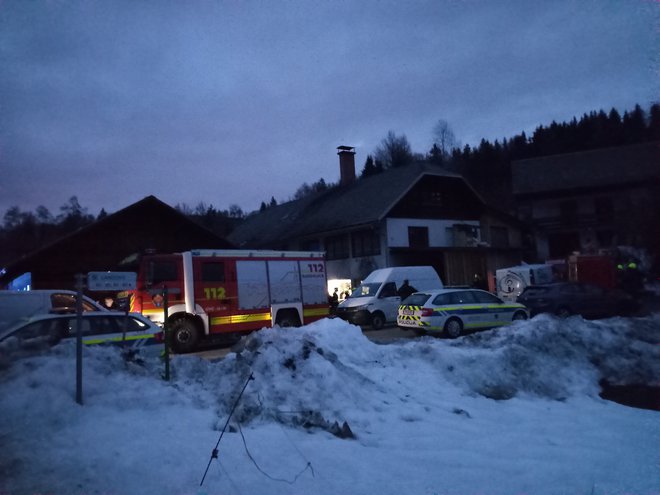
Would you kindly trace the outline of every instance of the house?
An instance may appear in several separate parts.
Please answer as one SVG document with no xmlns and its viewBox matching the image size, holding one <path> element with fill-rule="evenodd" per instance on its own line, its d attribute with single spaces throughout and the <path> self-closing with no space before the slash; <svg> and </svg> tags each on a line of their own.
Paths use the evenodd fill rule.
<svg viewBox="0 0 660 495">
<path fill-rule="evenodd" d="M 575 251 L 595 253 L 622 245 L 644 247 L 657 253 L 660 234 L 658 218 L 660 214 L 660 141 L 640 144 L 521 160 L 512 163 L 512 185 L 521 220 L 534 226 L 534 234 L 539 260 L 563 258 Z"/>
<path fill-rule="evenodd" d="M 178 211 L 153 196 L 148 197 L 74 232 L 34 252 L 30 253 L 0 269 L 0 287 L 14 289 L 74 289 L 74 274 L 95 271 L 127 270 L 131 268 L 138 255 L 148 250 L 156 252 L 176 252 L 196 248 L 221 248 L 232 247 L 230 243 L 192 221 Z"/>
<path fill-rule="evenodd" d="M 338 186 L 300 199 L 268 208 L 249 217 L 227 237 L 237 248 L 308 250 L 326 251 L 328 280 L 350 280 L 354 286 L 374 269 L 394 266 L 433 265 L 447 285 L 470 284 L 477 273 L 483 280 L 497 268 L 519 264 L 522 246 L 520 222 L 488 207 L 479 196 L 461 176 L 437 166 L 421 163 L 387 170 L 382 173 L 357 180 L 355 175 L 354 148 L 339 146 L 340 182 Z"/>
</svg>

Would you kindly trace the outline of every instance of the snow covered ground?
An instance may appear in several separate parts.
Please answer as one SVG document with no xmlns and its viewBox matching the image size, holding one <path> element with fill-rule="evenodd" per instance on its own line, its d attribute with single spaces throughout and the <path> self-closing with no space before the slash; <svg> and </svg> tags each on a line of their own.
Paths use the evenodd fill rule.
<svg viewBox="0 0 660 495">
<path fill-rule="evenodd" d="M 660 314 L 646 318 L 585 321 L 578 317 L 561 320 L 542 315 L 529 321 L 451 341 L 425 338 L 382 346 L 366 340 L 359 329 L 339 320 L 326 320 L 298 329 L 265 329 L 250 336 L 243 350 L 215 363 L 186 355 L 174 358 L 172 382 L 162 381 L 163 365 L 154 359 L 144 366 L 124 363 L 115 349 L 85 349 L 84 406 L 75 404 L 75 349 L 70 345 L 58 346 L 49 355 L 6 361 L 0 373 L 0 494 L 455 494 L 536 494 L 635 495 L 660 493 L 660 412 L 627 407 L 599 398 L 598 382 L 659 384 L 660 372 Z M 255 378 L 248 383 L 201 488 L 200 483 L 231 408 L 251 373 Z"/>
</svg>

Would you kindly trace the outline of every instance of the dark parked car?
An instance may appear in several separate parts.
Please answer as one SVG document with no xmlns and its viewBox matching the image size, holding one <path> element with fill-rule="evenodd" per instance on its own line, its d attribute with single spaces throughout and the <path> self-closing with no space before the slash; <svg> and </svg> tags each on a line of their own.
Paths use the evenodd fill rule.
<svg viewBox="0 0 660 495">
<path fill-rule="evenodd" d="M 576 314 L 589 318 L 599 318 L 620 315 L 628 315 L 637 310 L 637 303 L 629 294 L 618 290 L 608 290 L 594 285 L 571 282 L 560 282 L 527 287 L 516 300 L 527 307 L 533 315 L 541 313 L 550 313 L 564 317 Z"/>
</svg>

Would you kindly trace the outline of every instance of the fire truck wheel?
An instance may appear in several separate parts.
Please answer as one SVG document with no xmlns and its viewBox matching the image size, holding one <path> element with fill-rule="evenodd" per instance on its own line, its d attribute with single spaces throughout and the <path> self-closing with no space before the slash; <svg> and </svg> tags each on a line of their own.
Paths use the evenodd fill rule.
<svg viewBox="0 0 660 495">
<path fill-rule="evenodd" d="M 196 346 L 199 339 L 199 333 L 193 322 L 185 319 L 180 319 L 173 322 L 171 329 L 172 346 L 175 352 L 180 353 L 190 352 L 195 349 Z"/>
<path fill-rule="evenodd" d="M 278 317 L 276 324 L 283 328 L 292 327 L 296 327 L 300 326 L 299 320 L 296 314 L 291 312 L 287 312 Z"/>
</svg>

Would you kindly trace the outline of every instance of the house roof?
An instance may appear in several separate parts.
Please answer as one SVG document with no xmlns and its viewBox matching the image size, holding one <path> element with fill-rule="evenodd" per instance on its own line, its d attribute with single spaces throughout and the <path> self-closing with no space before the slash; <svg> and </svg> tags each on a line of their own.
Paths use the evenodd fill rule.
<svg viewBox="0 0 660 495">
<path fill-rule="evenodd" d="M 608 148 L 576 153 L 555 155 L 512 162 L 512 180 L 514 195 L 524 195 L 567 190 L 619 186 L 626 184 L 642 183 L 651 180 L 658 180 L 660 173 L 660 141 L 634 145 Z"/>
<path fill-rule="evenodd" d="M 212 248 L 222 248 L 233 247 L 231 244 L 204 227 L 197 224 L 175 209 L 153 196 L 148 196 L 139 201 L 63 237 L 8 264 L 0 278 L 0 282 L 6 282 L 26 271 L 32 271 L 37 267 L 42 271 L 62 272 L 70 268 L 81 271 L 113 269 L 124 258 L 148 247 L 172 252 L 186 249 L 207 247 Z"/>
<path fill-rule="evenodd" d="M 419 163 L 408 166 L 390 169 L 382 173 L 357 180 L 347 185 L 335 187 L 297 200 L 270 207 L 249 217 L 230 234 L 228 239 L 239 247 L 244 246 L 259 246 L 280 242 L 285 239 L 298 238 L 322 232 L 329 232 L 372 223 L 383 219 L 388 213 L 423 176 L 438 176 L 450 178 L 464 182 L 462 176 L 430 164 Z"/>
</svg>

